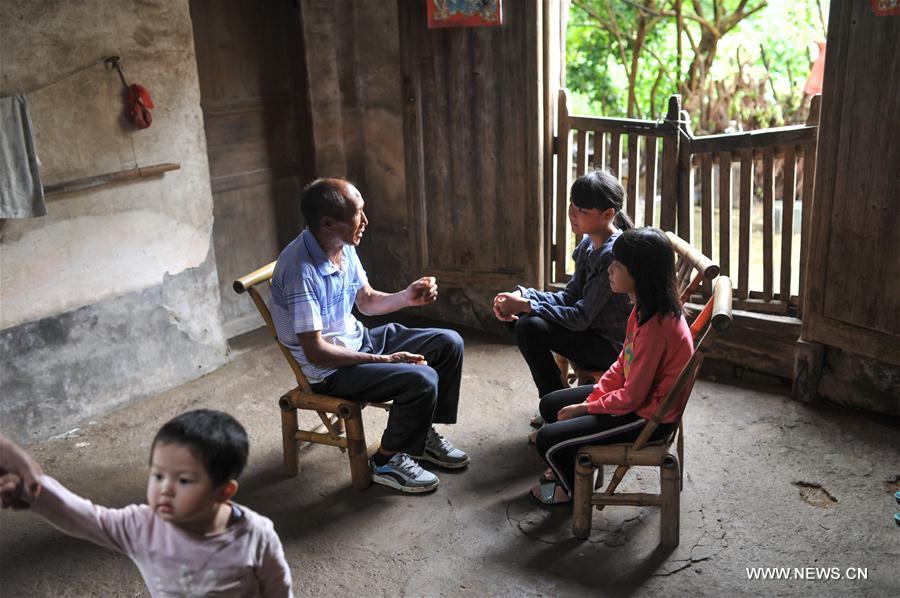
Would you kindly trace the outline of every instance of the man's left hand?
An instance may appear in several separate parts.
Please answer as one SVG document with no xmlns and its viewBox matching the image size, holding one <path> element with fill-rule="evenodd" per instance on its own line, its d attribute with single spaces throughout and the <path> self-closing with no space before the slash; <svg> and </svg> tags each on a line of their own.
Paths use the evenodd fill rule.
<svg viewBox="0 0 900 598">
<path fill-rule="evenodd" d="M 427 305 L 436 301 L 438 294 L 438 288 L 435 277 L 425 276 L 410 284 L 405 291 L 407 298 L 408 305 L 411 307 Z"/>
</svg>

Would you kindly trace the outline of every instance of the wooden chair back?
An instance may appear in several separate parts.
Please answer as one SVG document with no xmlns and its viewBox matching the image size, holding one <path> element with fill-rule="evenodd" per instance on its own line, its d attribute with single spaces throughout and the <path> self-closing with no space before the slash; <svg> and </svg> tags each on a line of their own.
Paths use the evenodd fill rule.
<svg viewBox="0 0 900 598">
<path fill-rule="evenodd" d="M 264 320 L 267 328 L 277 344 L 292 370 L 298 383 L 298 387 L 304 392 L 312 393 L 309 383 L 296 360 L 287 348 L 279 341 L 271 314 L 264 300 L 259 292 L 255 287 L 263 282 L 271 284 L 271 280 L 276 262 L 274 261 L 234 281 L 232 286 L 236 293 L 240 294 L 247 291 Z"/>
<path fill-rule="evenodd" d="M 670 231 L 666 231 L 666 235 L 672 245 L 676 258 L 675 268 L 677 285 L 682 302 L 687 302 L 691 299 L 692 295 L 701 285 L 705 281 L 713 281 L 719 274 L 720 270 L 719 266 L 688 243 Z"/>
</svg>

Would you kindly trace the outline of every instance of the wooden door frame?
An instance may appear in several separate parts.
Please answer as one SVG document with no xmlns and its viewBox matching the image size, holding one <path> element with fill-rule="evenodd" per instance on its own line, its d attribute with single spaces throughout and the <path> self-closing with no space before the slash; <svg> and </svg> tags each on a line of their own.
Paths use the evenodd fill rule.
<svg viewBox="0 0 900 598">
<path fill-rule="evenodd" d="M 833 140 L 829 147 L 818 147 L 809 243 L 810 253 L 806 273 L 801 341 L 822 343 L 871 358 L 900 365 L 900 345 L 896 336 L 846 323 L 826 316 L 824 312 L 828 254 L 831 236 L 831 218 L 836 179 L 840 168 L 838 150 L 843 104 L 839 99 L 845 85 L 847 69 L 847 45 L 850 41 L 852 4 L 838 1 L 831 4 L 827 39 L 829 59 L 826 63 L 825 70 L 819 140 L 822 140 L 822 131 Z"/>
</svg>

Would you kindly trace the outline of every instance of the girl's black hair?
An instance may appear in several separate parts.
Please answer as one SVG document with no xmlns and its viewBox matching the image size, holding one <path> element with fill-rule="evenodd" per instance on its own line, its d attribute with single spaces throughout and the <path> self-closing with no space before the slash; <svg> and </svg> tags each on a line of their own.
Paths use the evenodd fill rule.
<svg viewBox="0 0 900 598">
<path fill-rule="evenodd" d="M 604 170 L 594 170 L 576 179 L 572 185 L 570 192 L 570 200 L 577 208 L 588 209 L 595 208 L 602 211 L 612 208 L 617 211 L 614 222 L 617 227 L 623 231 L 634 228 L 633 223 L 622 210 L 625 194 L 625 190 L 614 175 Z"/>
<path fill-rule="evenodd" d="M 625 231 L 618 237 L 613 246 L 613 258 L 627 268 L 635 283 L 636 308 L 640 326 L 656 315 L 669 315 L 678 316 L 682 314 L 682 307 L 675 280 L 674 251 L 667 237 L 659 228 L 643 227 Z"/>
<path fill-rule="evenodd" d="M 190 450 L 198 460 L 202 462 L 214 485 L 218 486 L 232 479 L 237 479 L 246 464 L 249 450 L 248 438 L 243 426 L 232 417 L 224 412 L 205 409 L 199 409 L 184 413 L 167 422 L 158 432 L 151 446 L 151 462 L 153 450 L 157 444 L 176 444 L 184 446 Z"/>
</svg>

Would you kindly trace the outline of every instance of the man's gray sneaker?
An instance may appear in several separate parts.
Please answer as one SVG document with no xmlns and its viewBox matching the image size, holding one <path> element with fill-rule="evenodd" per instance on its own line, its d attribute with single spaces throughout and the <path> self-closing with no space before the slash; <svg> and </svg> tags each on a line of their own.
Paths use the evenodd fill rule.
<svg viewBox="0 0 900 598">
<path fill-rule="evenodd" d="M 414 457 L 417 459 L 427 461 L 449 469 L 461 468 L 467 466 L 470 460 L 467 454 L 461 450 L 454 447 L 451 442 L 438 433 L 431 427 L 428 432 L 426 439 L 425 449 L 423 455 Z"/>
<path fill-rule="evenodd" d="M 398 452 L 384 465 L 379 466 L 372 462 L 373 470 L 373 482 L 391 487 L 405 493 L 419 493 L 431 491 L 438 487 L 439 481 L 436 475 L 424 469 L 406 453 Z"/>
</svg>

